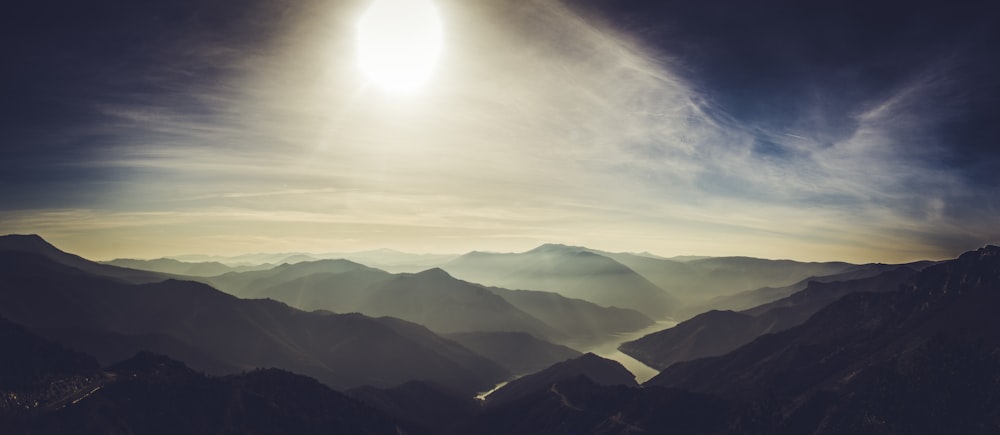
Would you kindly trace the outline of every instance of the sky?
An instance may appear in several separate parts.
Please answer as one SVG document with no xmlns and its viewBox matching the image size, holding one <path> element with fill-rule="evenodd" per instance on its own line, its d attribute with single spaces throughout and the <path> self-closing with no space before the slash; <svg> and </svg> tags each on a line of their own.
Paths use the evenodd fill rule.
<svg viewBox="0 0 1000 435">
<path fill-rule="evenodd" d="M 1000 6 L 990 1 L 926 2 L 558 0 L 432 0 L 440 20 L 440 50 L 422 86 L 403 92 L 382 88 L 359 65 L 358 25 L 371 0 L 329 0 L 41 0 L 8 5 L 0 19 L 0 96 L 0 233 L 37 233 L 65 250 L 96 259 L 261 252 L 336 252 L 388 248 L 412 252 L 521 251 L 549 242 L 663 255 L 742 255 L 769 258 L 892 262 L 947 258 L 1000 240 L 1000 74 Z"/>
</svg>

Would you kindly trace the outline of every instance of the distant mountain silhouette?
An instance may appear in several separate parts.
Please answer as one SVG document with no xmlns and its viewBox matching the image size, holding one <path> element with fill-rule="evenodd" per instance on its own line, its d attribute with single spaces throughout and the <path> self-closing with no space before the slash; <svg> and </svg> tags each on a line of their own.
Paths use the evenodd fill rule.
<svg viewBox="0 0 1000 435">
<path fill-rule="evenodd" d="M 581 353 L 573 349 L 544 341 L 524 332 L 465 332 L 444 335 L 447 338 L 453 340 L 473 351 L 499 364 L 513 374 L 518 375 L 535 372 L 567 359 L 579 357 Z"/>
<path fill-rule="evenodd" d="M 496 287 L 489 287 L 490 291 L 498 295 L 519 309 L 543 321 L 574 341 L 583 341 L 606 340 L 611 334 L 635 331 L 651 325 L 655 322 L 637 310 L 613 307 L 606 307 L 580 299 L 569 298 L 553 292 L 522 290 L 512 290 Z"/>
<path fill-rule="evenodd" d="M 284 284 L 312 275 L 321 273 L 332 274 L 340 274 L 353 271 L 368 271 L 374 276 L 373 280 L 391 277 L 388 273 L 346 260 L 338 259 L 328 259 L 326 260 L 307 261 L 292 264 L 286 263 L 266 270 L 239 272 L 231 272 L 217 276 L 197 279 L 223 291 L 237 296 L 251 298 L 268 297 L 285 290 Z M 308 297 L 310 292 L 315 293 L 316 289 L 300 285 L 291 287 L 291 291 L 300 291 L 303 295 L 289 295 L 291 299 Z"/>
<path fill-rule="evenodd" d="M 637 330 L 652 324 L 652 320 L 634 310 L 602 307 L 587 301 L 567 298 L 552 292 L 515 291 L 479 285 L 456 279 L 440 269 L 431 269 L 415 274 L 392 274 L 345 260 L 322 260 L 281 266 L 269 270 L 227 274 L 203 280 L 242 297 L 275 299 L 305 310 L 321 309 L 336 312 L 358 312 L 373 316 L 390 315 L 423 324 L 438 332 L 502 331 L 520 331 L 555 340 L 604 338 L 613 333 Z"/>
<path fill-rule="evenodd" d="M 487 285 L 513 289 L 538 290 L 556 292 L 568 297 L 582 299 L 607 307 L 612 306 L 637 310 L 653 318 L 663 318 L 669 316 L 676 308 L 678 303 L 675 298 L 639 274 L 613 259 L 594 253 L 584 248 L 547 244 L 527 252 L 504 254 L 474 252 L 466 254 L 441 266 L 458 278 Z"/>
<path fill-rule="evenodd" d="M 855 269 L 855 265 L 841 262 L 809 263 L 786 260 L 773 260 L 745 257 L 692 257 L 686 261 L 682 261 L 624 253 L 606 253 L 595 251 L 614 259 L 634 270 L 677 298 L 685 305 L 681 313 L 685 318 L 711 309 L 726 308 L 722 305 L 717 306 L 706 304 L 710 299 L 768 286 L 779 287 L 791 285 L 811 277 L 818 277 L 842 273 Z M 748 305 L 752 306 L 782 297 L 785 294 Z M 692 305 L 700 307 L 693 309 L 687 307 Z"/>
<path fill-rule="evenodd" d="M 782 331 L 805 322 L 808 318 L 825 306 L 850 293 L 859 292 L 893 291 L 917 272 L 904 266 L 871 278 L 840 282 L 825 283 L 813 281 L 804 289 L 787 297 L 743 312 L 723 311 L 710 311 L 680 323 L 671 328 L 644 336 L 639 339 L 624 343 L 619 347 L 621 351 L 660 371 L 676 362 L 692 360 L 704 357 L 722 355 L 736 349 L 762 335 Z"/>
<path fill-rule="evenodd" d="M 917 271 L 899 268 L 856 280 L 866 265 L 848 268 L 840 281 L 813 280 L 794 293 L 741 312 L 712 311 L 642 339 L 643 347 L 661 351 L 660 364 L 682 352 L 691 355 L 721 343 L 736 348 L 723 354 L 673 363 L 640 388 L 622 364 L 588 354 L 565 360 L 505 384 L 480 405 L 470 397 L 507 379 L 508 371 L 480 354 L 524 354 L 504 365 L 523 364 L 557 348 L 520 332 L 467 332 L 447 338 L 406 320 L 324 311 L 304 312 L 268 299 L 242 300 L 195 282 L 174 280 L 137 284 L 121 279 L 122 268 L 104 269 L 28 237 L 0 238 L 0 319 L 0 434 L 192 433 L 523 434 L 633 434 L 637 433 L 732 434 L 1000 434 L 1000 247 L 989 246 Z M 543 293 L 496 289 L 456 280 L 441 270 L 395 276 L 348 261 L 306 265 L 301 273 L 287 267 L 264 274 L 225 278 L 229 283 L 258 284 L 254 291 L 276 291 L 288 282 L 301 282 L 300 296 L 310 284 L 354 275 L 355 284 L 375 275 L 382 277 L 364 288 L 387 294 L 416 312 L 427 300 L 411 302 L 405 291 L 475 305 L 477 293 L 491 308 L 498 299 L 540 320 L 539 316 L 513 302 L 519 294 L 540 310 L 580 309 L 566 319 L 580 318 L 585 303 Z M 147 345 L 183 355 L 193 364 L 145 351 L 101 369 L 99 362 Z M 282 366 L 213 378 L 197 372 L 211 363 L 220 371 Z M 319 383 L 351 389 L 346 396 Z M 89 348 L 101 353 L 100 361 L 82 352 Z"/>
<path fill-rule="evenodd" d="M 324 258 L 342 258 L 394 273 L 414 273 L 436 267 L 453 259 L 458 255 L 444 254 L 415 254 L 382 248 L 368 251 L 324 254 Z"/>
<path fill-rule="evenodd" d="M 779 287 L 764 287 L 723 296 L 718 296 L 700 304 L 686 306 L 681 309 L 681 316 L 696 315 L 709 310 L 728 310 L 739 311 L 746 310 L 784 298 L 805 288 L 813 282 L 824 282 L 849 281 L 872 277 L 885 272 L 895 270 L 901 267 L 918 271 L 935 263 L 928 261 L 921 261 L 902 265 L 886 264 L 865 264 L 850 268 L 844 272 L 822 276 L 811 276 L 791 285 Z"/>
<path fill-rule="evenodd" d="M 221 275 L 230 272 L 235 272 L 270 269 L 274 266 L 269 264 L 250 266 L 231 266 L 218 262 L 184 262 L 167 258 L 148 260 L 126 259 L 116 259 L 100 263 L 133 269 L 166 273 L 176 275 L 204 277 Z"/>
<path fill-rule="evenodd" d="M 54 262 L 93 274 L 103 276 L 130 283 L 143 283 L 158 282 L 171 277 L 171 275 L 143 270 L 132 269 L 105 264 L 100 264 L 60 250 L 37 235 L 5 235 L 0 237 L 0 252 L 6 251 L 30 253 L 45 257 Z"/>
<path fill-rule="evenodd" d="M 923 270 L 897 292 L 849 294 L 819 311 L 800 326 L 775 334 L 766 335 L 726 355 L 674 364 L 647 383 L 740 398 L 774 398 L 787 407 L 773 410 L 772 417 L 787 416 L 781 426 L 793 433 L 837 433 L 889 431 L 895 433 L 988 433 L 1000 430 L 996 412 L 1000 407 L 1000 357 L 1000 318 L 995 314 L 1000 306 L 1000 247 L 990 246 Z"/>
<path fill-rule="evenodd" d="M 470 393 L 488 387 L 507 375 L 502 368 L 453 342 L 444 339 L 418 325 L 389 318 L 376 319 L 356 314 L 306 313 L 271 300 L 241 300 L 199 283 L 171 280 L 160 283 L 132 285 L 93 275 L 52 261 L 40 255 L 0 251 L 0 314 L 31 328 L 46 329 L 75 328 L 138 337 L 161 334 L 169 336 L 223 363 L 240 368 L 279 367 L 315 377 L 329 385 L 342 388 L 368 384 L 389 386 L 414 379 L 427 379 Z"/>
<path fill-rule="evenodd" d="M 561 333 L 535 317 L 520 310 L 486 288 L 482 286 L 455 279 L 442 270 L 435 268 L 415 274 L 401 274 L 388 281 L 377 284 L 368 290 L 366 296 L 355 309 L 360 312 L 377 316 L 391 316 L 421 324 L 441 333 L 477 331 L 501 331 L 524 332 L 540 337 L 560 337 Z"/>
<path fill-rule="evenodd" d="M 630 387 L 638 387 L 634 375 L 618 362 L 600 357 L 592 353 L 587 353 L 575 358 L 557 363 L 541 371 L 513 380 L 486 397 L 487 405 L 492 407 L 511 402 L 531 395 L 536 392 L 549 390 L 556 383 L 581 376 L 598 385 L 620 385 Z"/>
</svg>

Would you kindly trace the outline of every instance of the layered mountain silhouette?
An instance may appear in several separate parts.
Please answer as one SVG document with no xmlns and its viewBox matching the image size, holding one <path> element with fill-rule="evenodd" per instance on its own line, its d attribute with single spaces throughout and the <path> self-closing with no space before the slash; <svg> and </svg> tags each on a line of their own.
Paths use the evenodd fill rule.
<svg viewBox="0 0 1000 435">
<path fill-rule="evenodd" d="M 887 264 L 867 264 L 850 267 L 847 271 L 830 275 L 818 276 L 812 276 L 790 285 L 777 287 L 763 287 L 752 290 L 738 292 L 733 294 L 715 297 L 702 303 L 685 306 L 681 311 L 681 317 L 696 315 L 711 310 L 722 310 L 743 311 L 784 298 L 804 289 L 813 282 L 829 282 L 857 280 L 874 276 L 903 267 L 917 271 L 935 263 L 930 261 L 921 261 L 901 265 Z"/>
<path fill-rule="evenodd" d="M 784 416 L 779 427 L 790 433 L 890 432 L 895 433 L 987 433 L 999 430 L 1000 382 L 1000 320 L 995 313 L 1000 304 L 1000 247 L 991 246 L 963 254 L 958 259 L 924 269 L 898 291 L 851 293 L 822 309 L 800 326 L 775 334 L 765 335 L 726 355 L 674 364 L 647 383 L 730 397 L 755 398 L 771 397 L 777 400 L 770 417 Z"/>
<path fill-rule="evenodd" d="M 592 353 L 587 353 L 576 358 L 557 363 L 541 371 L 514 380 L 487 396 L 486 401 L 489 406 L 495 406 L 516 401 L 540 390 L 548 389 L 558 382 L 582 376 L 597 385 L 620 385 L 628 387 L 638 387 L 634 375 L 618 362 L 600 357 Z"/>
<path fill-rule="evenodd" d="M 621 364 L 587 353 L 557 360 L 566 350 L 523 331 L 465 331 L 442 336 L 404 319 L 316 311 L 307 313 L 270 299 L 239 299 L 202 283 L 169 279 L 146 282 L 157 274 L 89 263 L 31 236 L 0 239 L 0 433 L 172 433 L 619 434 L 652 433 L 719 434 L 875 434 L 1000 433 L 1000 247 L 989 246 L 928 267 L 898 267 L 870 276 L 857 265 L 840 272 L 842 280 L 813 279 L 791 293 L 743 311 L 712 311 L 630 344 L 666 369 L 640 387 Z M 551 326 L 547 319 L 512 302 L 508 293 L 554 303 L 545 309 L 555 313 L 568 299 L 548 293 L 497 289 L 461 281 L 440 270 L 394 275 L 348 261 L 302 266 L 316 269 L 302 273 L 280 266 L 250 279 L 233 274 L 223 280 L 259 291 L 279 290 L 282 284 L 353 273 L 379 277 L 357 294 L 384 292 L 412 316 L 429 307 L 411 296 L 461 301 L 453 306 L 511 307 Z M 184 356 L 179 359 L 142 351 L 109 365 L 108 360 L 148 346 Z M 482 404 L 471 398 L 509 378 L 509 371 L 526 373 L 492 392 Z M 768 272 L 748 272 L 748 277 L 776 277 Z M 222 377 L 201 374 L 207 370 L 232 373 Z M 717 356 L 696 357 L 714 347 Z M 535 358 L 509 358 L 518 352 Z M 351 389 L 344 395 L 329 388 Z"/>
<path fill-rule="evenodd" d="M 84 272 L 33 253 L 0 251 L 0 273 L 4 283 L 0 290 L 0 315 L 34 329 L 43 330 L 54 339 L 60 330 L 75 335 L 83 331 L 100 331 L 104 340 L 127 335 L 129 340 L 166 336 L 220 363 L 237 368 L 278 367 L 315 377 L 328 385 L 342 388 L 363 385 L 392 386 L 412 379 L 428 379 L 461 391 L 475 392 L 487 388 L 507 376 L 507 372 L 492 362 L 451 341 L 444 339 L 419 325 L 391 318 L 373 318 L 357 314 L 335 314 L 323 312 L 303 312 L 271 300 L 243 300 L 218 291 L 204 284 L 173 280 L 147 284 L 130 284 Z M 85 347 L 94 341 L 74 341 L 67 337 L 63 342 Z M 109 345 L 99 342 L 100 349 Z"/>
<path fill-rule="evenodd" d="M 102 276 L 124 282 L 133 283 L 145 283 L 158 282 L 174 276 L 162 273 L 133 269 L 106 264 L 96 263 L 73 254 L 62 251 L 52 245 L 39 236 L 33 235 L 10 235 L 0 236 L 0 251 L 9 251 L 31 253 L 44 257 L 56 263 L 93 274 Z"/>
<path fill-rule="evenodd" d="M 435 268 L 413 274 L 393 274 L 346 260 L 321 260 L 282 265 L 269 270 L 226 274 L 202 280 L 223 290 L 242 297 L 275 299 L 305 310 L 321 309 L 336 312 L 358 312 L 373 316 L 392 316 L 422 324 L 440 333 L 487 331 L 504 331 L 527 332 L 537 337 L 560 341 L 571 339 L 602 339 L 610 334 L 637 330 L 652 324 L 652 320 L 635 310 L 603 307 L 583 300 L 568 298 L 551 292 L 517 291 L 485 286 L 456 279 L 441 269 Z"/>
<path fill-rule="evenodd" d="M 274 296 L 280 294 L 294 300 L 309 300 L 330 289 L 327 280 L 337 275 L 355 271 L 351 278 L 359 281 L 354 285 L 348 285 L 344 291 L 357 291 L 375 282 L 389 279 L 393 276 L 386 272 L 343 259 L 328 259 L 293 263 L 285 263 L 270 269 L 244 272 L 231 272 L 217 276 L 198 279 L 228 293 L 241 297 L 257 298 Z M 327 274 L 310 278 L 318 274 Z M 349 280 L 347 284 L 355 284 Z M 308 280 L 298 281 L 308 277 Z M 317 282 L 320 286 L 312 285 Z"/>
<path fill-rule="evenodd" d="M 740 307 L 708 302 L 714 298 L 727 296 L 764 287 L 783 287 L 821 277 L 849 272 L 860 266 L 839 262 L 800 262 L 789 260 L 773 260 L 745 257 L 693 257 L 685 261 L 635 254 L 594 251 L 611 258 L 627 266 L 682 301 L 685 306 L 681 313 L 684 317 L 713 309 L 734 309 Z M 758 299 L 743 308 L 747 308 L 786 296 L 792 292 L 774 295 L 767 299 Z"/>
<path fill-rule="evenodd" d="M 536 372 L 559 362 L 580 356 L 580 352 L 570 348 L 545 341 L 523 332 L 465 332 L 444 335 L 446 338 L 456 341 L 471 350 L 491 360 L 496 362 L 515 375 Z"/>
<path fill-rule="evenodd" d="M 634 309 L 655 319 L 669 316 L 678 306 L 677 299 L 628 267 L 610 258 L 582 248 L 551 244 L 546 244 L 528 252 L 499 254 L 495 253 L 471 252 L 442 265 L 443 269 L 461 279 L 505 288 L 550 291 L 572 298 L 583 299 L 600 305 Z"/>
<path fill-rule="evenodd" d="M 725 354 L 765 334 L 782 331 L 802 323 L 822 308 L 849 293 L 862 292 L 894 291 L 905 281 L 917 273 L 908 267 L 900 267 L 871 278 L 848 281 L 827 283 L 815 281 L 811 282 L 802 290 L 782 299 L 741 312 L 715 310 L 703 313 L 668 329 L 647 335 L 639 339 L 622 344 L 618 349 L 654 368 L 661 370 L 676 362 Z"/>
<path fill-rule="evenodd" d="M 236 272 L 268 269 L 275 266 L 270 264 L 234 266 L 227 265 L 217 261 L 205 262 L 185 262 L 168 258 L 149 260 L 125 259 L 116 259 L 100 263 L 126 268 L 159 272 L 175 275 L 205 277 L 221 275 L 230 272 Z"/>
</svg>

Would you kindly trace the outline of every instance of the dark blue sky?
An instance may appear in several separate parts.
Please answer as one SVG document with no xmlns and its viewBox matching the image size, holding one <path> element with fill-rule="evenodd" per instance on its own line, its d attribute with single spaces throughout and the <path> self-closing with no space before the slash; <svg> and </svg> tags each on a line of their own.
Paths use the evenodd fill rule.
<svg viewBox="0 0 1000 435">
<path fill-rule="evenodd" d="M 1000 239 L 995 217 L 1000 209 L 1000 49 L 1000 6 L 990 1 L 941 2 L 661 1 L 618 0 L 438 2 L 446 32 L 445 55 L 434 82 L 419 96 L 392 97 L 364 88 L 353 67 L 353 26 L 367 1 L 48 1 L 9 4 L 0 18 L 0 96 L 0 232 L 35 232 L 94 256 L 153 256 L 197 251 L 342 250 L 383 247 L 419 250 L 522 249 L 546 241 L 665 254 L 750 255 L 814 259 L 893 260 L 948 256 Z"/>
</svg>

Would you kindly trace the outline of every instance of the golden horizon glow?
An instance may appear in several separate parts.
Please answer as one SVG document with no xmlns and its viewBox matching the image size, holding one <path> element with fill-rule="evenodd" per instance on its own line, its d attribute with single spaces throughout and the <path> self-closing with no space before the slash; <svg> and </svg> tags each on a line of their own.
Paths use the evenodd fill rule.
<svg viewBox="0 0 1000 435">
<path fill-rule="evenodd" d="M 436 7 L 430 0 L 375 0 L 360 18 L 357 28 L 357 52 L 359 67 L 369 80 L 382 89 L 395 92 L 409 92 L 420 88 L 428 81 L 441 54 L 443 46 L 443 33 L 441 19 Z"/>
</svg>

